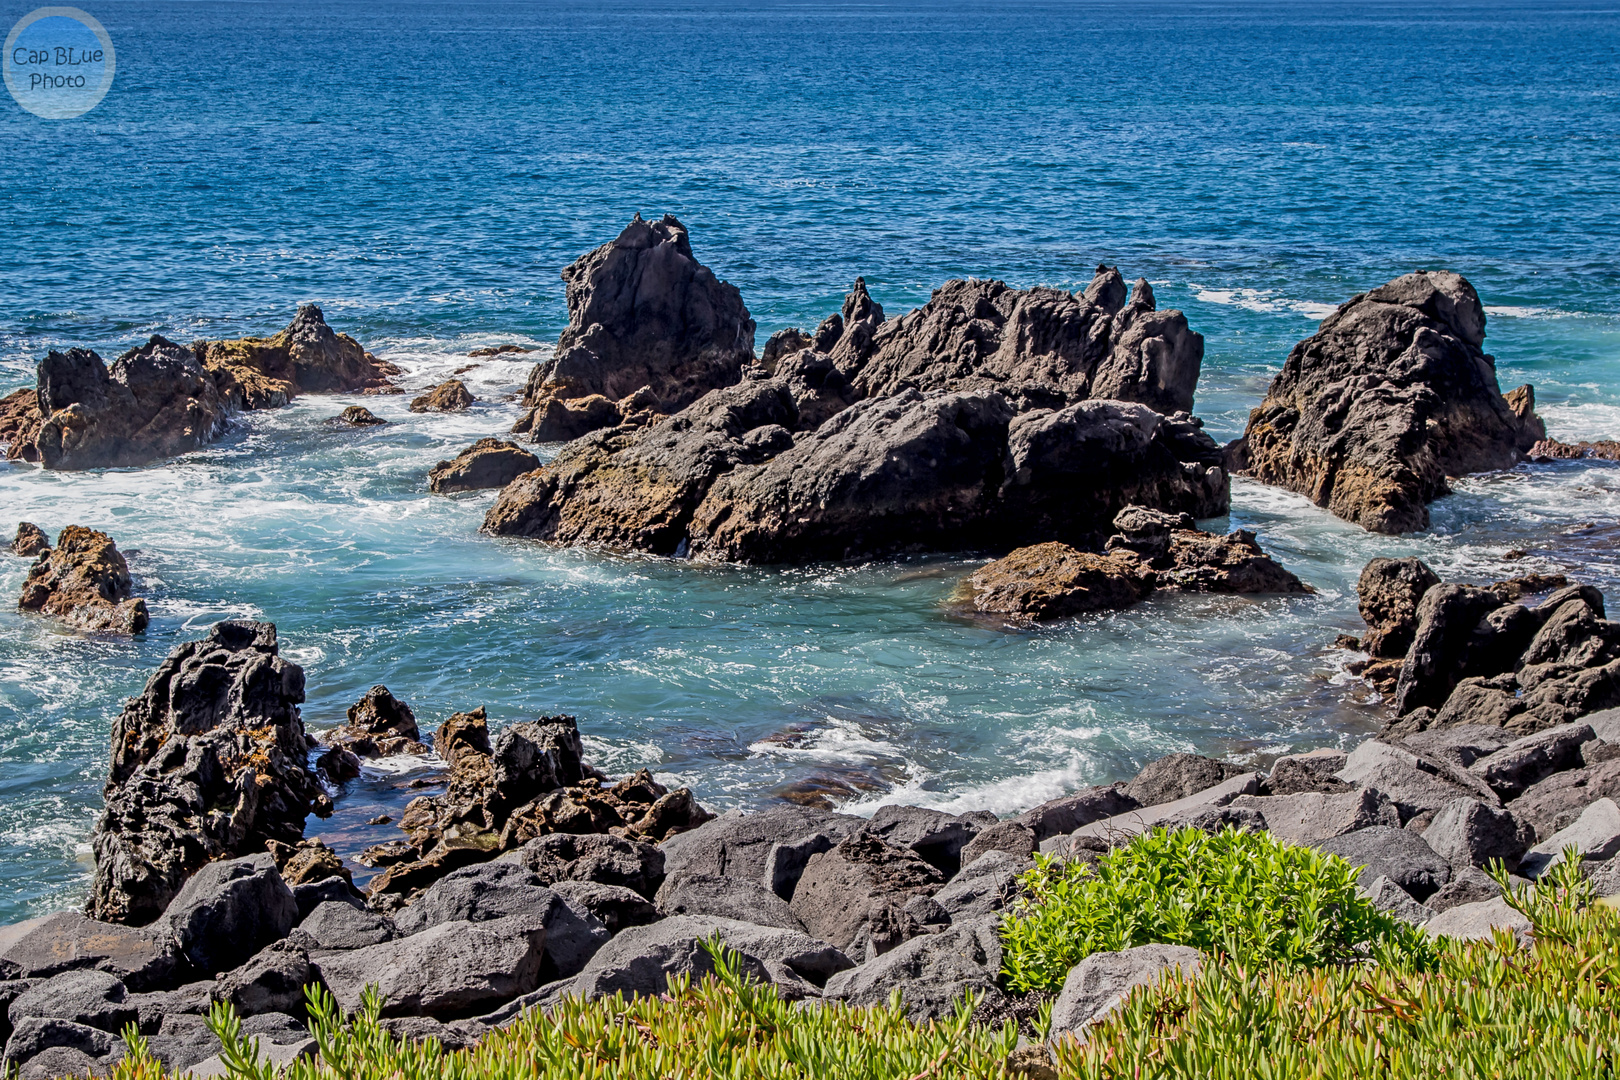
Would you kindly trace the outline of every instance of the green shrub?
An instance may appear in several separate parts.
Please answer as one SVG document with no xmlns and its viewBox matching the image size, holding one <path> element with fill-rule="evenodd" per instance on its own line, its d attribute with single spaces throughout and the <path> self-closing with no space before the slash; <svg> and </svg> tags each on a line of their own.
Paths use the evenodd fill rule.
<svg viewBox="0 0 1620 1080">
<path fill-rule="evenodd" d="M 1388 1077 L 1392 1080 L 1577 1080 L 1620 1077 L 1620 919 L 1603 906 L 1588 906 L 1591 887 L 1580 878 L 1577 858 L 1545 876 L 1532 894 L 1510 897 L 1532 920 L 1535 942 L 1527 949 L 1506 930 L 1486 941 L 1443 943 L 1433 972 L 1357 967 L 1300 971 L 1275 964 L 1207 964 L 1194 981 L 1172 980 L 1132 994 L 1121 1009 L 1092 1029 L 1084 1047 L 1070 1041 L 1058 1047 L 1059 1075 L 1087 1080 L 1251 1080 L 1345 1080 Z"/>
<path fill-rule="evenodd" d="M 1357 892 L 1356 869 L 1340 857 L 1278 841 L 1268 834 L 1228 828 L 1212 836 L 1196 829 L 1154 830 L 1112 850 L 1094 864 L 1043 859 L 1020 879 L 1027 893 L 1003 923 L 1004 967 L 1010 987 L 1019 991 L 1060 989 L 1069 969 L 1090 954 L 1155 943 L 1188 945 L 1248 964 L 1275 962 L 1294 967 L 1332 965 L 1366 958 L 1418 969 L 1432 964 L 1434 949 L 1422 931 L 1394 919 Z"/>
<path fill-rule="evenodd" d="M 974 1000 L 963 1001 L 949 1022 L 910 1023 L 897 997 L 887 1007 L 857 1008 L 834 1004 L 806 1009 L 782 1000 L 772 986 L 757 985 L 739 975 L 735 957 L 715 942 L 709 944 L 717 972 L 697 983 L 677 977 L 666 995 L 627 1000 L 621 995 L 587 1004 L 570 998 L 548 1014 L 530 1009 L 507 1028 L 492 1031 L 471 1051 L 445 1051 L 433 1038 L 416 1042 L 391 1035 L 376 1023 L 383 1002 L 370 992 L 355 1017 L 342 1018 L 329 994 L 315 987 L 307 990 L 320 1056 L 296 1062 L 282 1074 L 290 1080 L 642 1080 L 708 1080 L 712 1078 L 783 1080 L 957 1080 L 999 1077 L 1018 1036 L 1011 1024 L 993 1030 L 970 1024 Z M 269 1080 L 271 1073 L 240 1034 L 240 1023 L 227 1006 L 218 1006 L 208 1019 L 224 1046 L 230 1080 Z M 161 1067 L 134 1045 L 113 1071 L 113 1080 L 162 1080 Z"/>
</svg>

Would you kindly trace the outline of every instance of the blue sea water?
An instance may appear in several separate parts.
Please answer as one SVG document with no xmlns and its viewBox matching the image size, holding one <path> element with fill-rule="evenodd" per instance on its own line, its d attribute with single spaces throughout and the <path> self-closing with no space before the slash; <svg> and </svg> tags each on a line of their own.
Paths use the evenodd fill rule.
<svg viewBox="0 0 1620 1080">
<path fill-rule="evenodd" d="M 741 289 L 760 333 L 820 321 L 859 274 L 891 315 L 910 309 L 952 275 L 1080 287 L 1100 261 L 1149 280 L 1208 340 L 1198 408 L 1218 438 L 1234 437 L 1285 355 L 1337 302 L 1412 268 L 1455 268 L 1479 288 L 1504 388 L 1529 380 L 1555 437 L 1620 437 L 1620 7 L 1613 3 L 809 3 L 639 0 L 599 3 L 108 2 L 88 6 L 117 46 L 117 82 L 97 109 L 76 121 L 42 121 L 0 97 L 0 393 L 27 385 L 47 349 L 87 344 L 109 358 L 155 332 L 186 340 L 277 330 L 303 301 L 428 387 L 493 343 L 549 346 L 567 320 L 557 270 L 641 214 L 677 213 L 699 258 Z M 1024 634 L 955 619 L 943 606 L 972 555 L 797 569 L 733 569 L 547 548 L 477 535 L 490 495 L 430 496 L 426 467 L 510 423 L 531 358 L 482 361 L 467 377 L 481 404 L 461 416 L 412 416 L 400 397 L 365 398 L 391 425 L 357 433 L 328 422 L 351 398 L 303 398 L 286 410 L 243 417 L 221 444 L 166 466 L 79 474 L 0 468 L 0 526 L 88 524 L 114 534 L 154 612 L 151 629 L 134 642 L 76 636 L 0 605 L 0 923 L 79 902 L 113 714 L 169 649 L 227 615 L 272 619 L 310 682 L 305 721 L 318 730 L 376 681 L 410 701 L 425 725 L 482 703 L 499 724 L 546 712 L 577 713 L 596 761 L 615 772 L 645 765 L 718 808 L 814 793 L 860 811 L 886 800 L 1011 812 L 1080 784 L 1126 777 L 1147 758 L 1181 748 L 1248 759 L 1365 737 L 1383 720 L 1376 696 L 1345 674 L 1334 634 L 1359 631 L 1353 580 L 1368 557 L 1417 552 L 1448 576 L 1484 580 L 1537 568 L 1620 585 L 1620 467 L 1576 461 L 1469 479 L 1436 506 L 1431 532 L 1401 539 L 1366 535 L 1289 494 L 1239 481 L 1227 527 L 1244 526 L 1319 592 L 1309 598 L 1156 598 L 1134 610 Z M 393 831 L 363 823 L 416 793 L 404 762 L 352 784 L 320 832 L 349 854 Z M 0 597 L 18 593 L 27 564 L 3 558 Z"/>
</svg>

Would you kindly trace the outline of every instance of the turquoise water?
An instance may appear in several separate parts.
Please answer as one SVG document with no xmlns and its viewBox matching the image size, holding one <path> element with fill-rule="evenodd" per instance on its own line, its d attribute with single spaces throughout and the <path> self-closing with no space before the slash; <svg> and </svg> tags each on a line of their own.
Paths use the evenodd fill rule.
<svg viewBox="0 0 1620 1080">
<path fill-rule="evenodd" d="M 1480 288 L 1504 387 L 1531 380 L 1555 436 L 1620 436 L 1620 16 L 1615 5 L 1143 4 L 138 4 L 92 6 L 118 48 L 118 82 L 99 108 L 77 121 L 44 122 L 1 100 L 0 393 L 26 384 L 48 348 L 89 344 L 108 358 L 157 331 L 181 340 L 277 330 L 305 300 L 427 387 L 492 343 L 550 344 L 567 321 L 557 269 L 616 233 L 633 212 L 680 215 L 700 258 L 741 289 L 761 332 L 820 321 L 859 273 L 893 315 L 954 274 L 1079 287 L 1102 260 L 1144 277 L 1208 339 L 1198 407 L 1218 438 L 1235 436 L 1290 346 L 1347 296 L 1419 266 L 1459 269 Z M 1040 632 L 1011 634 L 955 618 L 943 606 L 971 556 L 795 570 L 744 570 L 549 549 L 476 535 L 491 495 L 429 496 L 428 466 L 510 423 L 528 362 L 484 361 L 467 376 L 482 404 L 463 416 L 410 416 L 401 397 L 363 399 L 392 425 L 356 432 L 327 422 L 352 398 L 312 398 L 243 419 L 219 446 L 159 468 L 65 475 L 0 468 L 0 526 L 87 524 L 114 534 L 154 612 L 151 630 L 135 643 L 75 637 L 0 605 L 0 923 L 79 900 L 112 716 L 171 646 L 227 615 L 270 618 L 310 677 L 306 721 L 323 728 L 375 681 L 410 701 L 425 724 L 483 703 L 497 722 L 573 711 L 604 768 L 650 767 L 718 807 L 814 793 L 859 810 L 890 800 L 1011 812 L 1081 783 L 1119 778 L 1164 751 L 1191 749 L 1247 759 L 1366 736 L 1382 716 L 1330 641 L 1358 629 L 1352 583 L 1368 557 L 1416 552 L 1457 578 L 1570 568 L 1610 590 L 1619 583 L 1620 468 L 1568 462 L 1471 479 L 1436 506 L 1431 534 L 1397 539 L 1365 535 L 1286 493 L 1238 482 L 1232 519 L 1319 590 L 1312 598 L 1174 598 Z M 414 772 L 376 772 L 351 787 L 323 832 L 348 852 L 392 832 L 362 822 L 401 805 Z M 27 564 L 2 558 L 0 597 L 18 593 Z"/>
</svg>

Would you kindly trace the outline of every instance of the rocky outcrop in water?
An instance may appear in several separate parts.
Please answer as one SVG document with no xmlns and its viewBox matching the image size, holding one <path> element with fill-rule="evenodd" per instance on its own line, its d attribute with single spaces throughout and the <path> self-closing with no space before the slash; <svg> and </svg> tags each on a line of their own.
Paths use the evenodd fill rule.
<svg viewBox="0 0 1620 1080">
<path fill-rule="evenodd" d="M 1589 459 L 1613 461 L 1620 461 L 1620 441 L 1614 440 L 1583 441 L 1575 444 L 1564 443 L 1553 439 L 1541 439 L 1530 448 L 1526 456 L 1532 462 L 1543 463 L 1559 460 L 1576 460 Z"/>
<path fill-rule="evenodd" d="M 106 808 L 96 825 L 93 843 L 96 867 L 87 912 L 98 920 L 139 925 L 155 920 L 194 872 L 212 860 L 264 851 L 269 840 L 295 846 L 302 838 L 307 813 L 329 811 L 331 803 L 305 765 L 310 745 L 297 709 L 305 694 L 303 669 L 279 657 L 275 627 L 269 623 L 225 622 L 213 626 L 206 638 L 177 646 L 113 723 L 111 769 L 105 792 Z"/>
<path fill-rule="evenodd" d="M 1127 302 L 1124 282 L 1115 268 L 1103 266 L 1082 295 L 1044 287 L 1018 290 L 999 281 L 953 280 L 936 290 L 925 306 L 885 323 L 878 308 L 872 332 L 857 336 L 849 310 L 843 313 L 844 330 L 831 354 L 865 397 L 884 397 L 907 389 L 999 393 L 1020 409 L 1058 409 L 1090 398 L 1138 402 L 1164 414 L 1191 410 L 1203 354 L 1203 336 L 1191 331 L 1181 311 L 1158 312 L 1151 285 L 1139 278 Z"/>
<path fill-rule="evenodd" d="M 20 522 L 15 537 L 10 546 L 13 554 L 27 558 L 33 558 L 49 552 L 50 546 L 47 534 L 38 526 L 29 522 Z"/>
<path fill-rule="evenodd" d="M 1049 543 L 1021 548 L 979 569 L 966 580 L 962 605 L 978 613 L 1008 616 L 1017 621 L 1047 621 L 1093 611 L 1128 609 L 1158 588 L 1189 592 L 1298 594 L 1312 591 L 1262 551 L 1252 533 L 1240 529 L 1225 537 L 1194 530 L 1191 515 L 1172 515 L 1134 505 L 1123 510 L 1113 521 L 1119 532 L 1109 538 L 1101 554 L 1077 550 L 1067 544 Z"/>
<path fill-rule="evenodd" d="M 423 741 L 414 713 L 406 702 L 398 699 L 384 685 L 376 685 L 347 710 L 345 723 L 318 736 L 322 746 L 343 748 L 361 758 L 374 759 L 399 755 L 426 754 L 430 749 Z"/>
<path fill-rule="evenodd" d="M 39 460 L 36 441 L 42 422 L 37 392 L 25 387 L 0 399 L 0 446 L 5 447 L 5 460 L 21 460 L 35 462 Z"/>
<path fill-rule="evenodd" d="M 451 379 L 418 396 L 412 400 L 409 406 L 410 411 L 415 413 L 434 412 L 458 412 L 468 410 L 476 400 L 459 379 Z"/>
<path fill-rule="evenodd" d="M 346 393 L 387 388 L 389 377 L 400 373 L 399 367 L 370 355 L 355 339 L 331 329 L 318 305 L 302 304 L 289 326 L 271 337 L 197 341 L 192 348 L 214 379 L 224 399 L 236 410 L 250 410 L 281 407 L 303 393 Z"/>
<path fill-rule="evenodd" d="M 1338 516 L 1374 532 L 1401 533 L 1428 527 L 1428 502 L 1448 492 L 1446 477 L 1513 466 L 1545 433 L 1529 386 L 1501 394 L 1492 357 L 1483 352 L 1485 313 L 1471 284 L 1455 273 L 1419 271 L 1352 298 L 1324 321 L 1317 333 L 1294 347 L 1232 454 L 1233 464 L 1263 481 L 1303 493 Z"/>
<path fill-rule="evenodd" d="M 347 406 L 337 418 L 340 422 L 354 426 L 374 426 L 385 425 L 387 421 L 375 415 L 368 409 L 362 406 Z"/>
<path fill-rule="evenodd" d="M 132 595 L 132 583 L 126 560 L 106 534 L 80 526 L 69 526 L 60 533 L 55 549 L 45 548 L 29 571 L 18 604 L 19 610 L 57 617 L 68 625 L 83 631 L 134 634 L 144 630 L 150 621 L 145 601 Z M 37 547 L 43 537 L 25 537 L 19 528 L 19 542 L 27 539 L 31 548 Z"/>
<path fill-rule="evenodd" d="M 710 391 L 737 383 L 744 366 L 752 363 L 755 326 L 735 287 L 719 279 L 693 256 L 685 226 L 669 214 L 657 222 L 643 221 L 638 214 L 616 239 L 584 255 L 564 270 L 569 320 L 552 358 L 535 366 L 522 401 L 529 411 L 512 429 L 542 439 L 568 438 L 618 421 L 608 410 L 563 406 L 576 415 L 560 411 L 551 404 L 596 396 L 609 407 L 646 388 L 659 412 L 675 413 Z"/>
<path fill-rule="evenodd" d="M 485 438 L 477 441 L 452 460 L 440 461 L 428 472 L 429 490 L 438 493 L 446 493 L 504 487 L 518 476 L 539 468 L 541 463 L 536 456 L 511 442 L 493 438 Z"/>
<path fill-rule="evenodd" d="M 213 441 L 223 431 L 228 419 L 228 405 L 192 350 L 155 335 L 145 345 L 121 355 L 110 369 L 92 350 L 74 348 L 65 353 L 52 351 L 39 365 L 37 394 L 43 420 L 35 440 L 39 460 L 46 468 L 68 470 L 142 465 L 157 459 L 189 452 Z"/>
</svg>

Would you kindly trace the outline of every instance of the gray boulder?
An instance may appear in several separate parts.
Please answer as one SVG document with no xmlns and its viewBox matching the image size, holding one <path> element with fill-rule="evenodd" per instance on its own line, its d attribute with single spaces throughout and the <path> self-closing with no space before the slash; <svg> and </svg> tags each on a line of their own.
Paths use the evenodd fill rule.
<svg viewBox="0 0 1620 1080">
<path fill-rule="evenodd" d="M 346 950 L 362 948 L 391 941 L 400 935 L 392 919 L 383 914 L 356 908 L 343 901 L 328 901 L 321 904 L 297 927 L 314 941 L 314 947 L 323 950 Z"/>
<path fill-rule="evenodd" d="M 1495 928 L 1505 928 L 1526 939 L 1532 930 L 1529 919 L 1510 907 L 1500 896 L 1488 900 L 1457 905 L 1439 913 L 1426 924 L 1424 929 L 1430 936 L 1452 938 L 1465 941 L 1490 938 Z"/>
<path fill-rule="evenodd" d="M 795 891 L 790 907 L 811 934 L 857 956 L 879 955 L 912 934 L 903 909 L 912 896 L 931 895 L 946 883 L 942 873 L 908 849 L 896 848 L 867 833 L 846 837 L 832 850 L 812 857 Z"/>
<path fill-rule="evenodd" d="M 1408 830 L 1383 826 L 1372 827 L 1314 844 L 1320 850 L 1339 855 L 1354 866 L 1363 868 L 1358 876 L 1358 883 L 1366 889 L 1379 877 L 1387 877 L 1415 899 L 1421 901 L 1432 895 L 1450 879 L 1450 865 L 1429 847 L 1422 837 Z"/>
<path fill-rule="evenodd" d="M 691 915 L 725 918 L 762 926 L 805 932 L 805 926 L 782 898 L 759 882 L 737 877 L 683 873 L 667 876 L 655 899 L 657 910 L 663 916 Z"/>
<path fill-rule="evenodd" d="M 1434 916 L 1435 910 L 1419 903 L 1387 877 L 1380 876 L 1365 889 L 1365 893 L 1375 906 L 1398 919 L 1416 926 L 1422 926 Z"/>
<path fill-rule="evenodd" d="M 1404 736 L 1400 744 L 1418 755 L 1437 761 L 1444 761 L 1459 769 L 1467 769 L 1480 759 L 1491 755 L 1516 741 L 1516 736 L 1500 727 L 1493 726 L 1463 724 L 1442 728 L 1434 728 Z"/>
<path fill-rule="evenodd" d="M 7 1015 L 13 1030 L 18 1029 L 26 1019 L 58 1019 L 114 1033 L 138 1018 L 138 1009 L 129 1002 L 124 984 L 111 974 L 97 971 L 73 971 L 37 983 L 16 997 L 8 1006 Z"/>
<path fill-rule="evenodd" d="M 437 925 L 411 936 L 370 947 L 322 956 L 318 965 L 322 979 L 346 1013 L 359 1008 L 361 993 L 368 984 L 376 984 L 385 997 L 384 1016 L 426 1015 L 450 1018 L 467 1015 L 480 1006 L 491 1006 L 527 993 L 537 987 L 545 957 L 546 927 L 532 917 L 516 916 L 480 922 L 451 922 Z"/>
<path fill-rule="evenodd" d="M 990 850 L 964 867 L 946 886 L 932 896 L 953 922 L 975 919 L 1002 910 L 1018 896 L 1017 877 L 1034 865 L 1027 853 L 1021 856 L 999 850 Z"/>
<path fill-rule="evenodd" d="M 276 1013 L 283 1014 L 303 1013 L 304 1005 L 304 987 L 314 980 L 314 970 L 305 949 L 289 941 L 280 941 L 267 947 L 239 968 L 219 976 L 213 995 L 214 1000 L 230 1003 L 241 1017 Z"/>
<path fill-rule="evenodd" d="M 1136 801 L 1139 806 L 1148 807 L 1174 802 L 1207 790 L 1248 771 L 1242 767 L 1191 753 L 1176 753 L 1149 762 L 1124 788 L 1124 793 Z"/>
<path fill-rule="evenodd" d="M 197 970 L 212 974 L 238 967 L 267 944 L 286 937 L 299 918 L 296 900 L 277 872 L 273 857 L 268 852 L 206 865 L 188 880 L 164 915 L 180 951 Z"/>
<path fill-rule="evenodd" d="M 1507 806 L 1516 816 L 1532 823 L 1539 839 L 1546 839 L 1574 822 L 1592 802 L 1602 798 L 1620 800 L 1620 757 L 1581 768 L 1552 774 L 1530 788 Z"/>
<path fill-rule="evenodd" d="M 1471 772 L 1479 776 L 1504 800 L 1514 799 L 1535 783 L 1553 773 L 1582 766 L 1581 746 L 1597 737 L 1591 727 L 1580 722 L 1553 727 L 1518 740 L 1469 766 Z"/>
<path fill-rule="evenodd" d="M 960 867 L 960 854 L 963 847 L 983 828 L 997 822 L 995 815 L 986 811 L 957 816 L 920 807 L 884 805 L 875 812 L 866 830 L 891 845 L 911 850 L 950 878 Z"/>
<path fill-rule="evenodd" d="M 1492 899 L 1501 895 L 1501 890 L 1483 870 L 1473 866 L 1454 868 L 1452 878 L 1438 891 L 1427 899 L 1426 906 L 1436 913 L 1446 911 L 1458 906 Z"/>
<path fill-rule="evenodd" d="M 1287 795 L 1261 796 L 1240 796 L 1230 803 L 1232 809 L 1252 809 L 1260 812 L 1269 831 L 1281 839 L 1302 844 L 1312 844 L 1376 825 L 1395 827 L 1400 825 L 1399 813 L 1393 804 L 1374 788 L 1365 788 L 1334 794 L 1308 791 Z"/>
<path fill-rule="evenodd" d="M 171 936 L 160 927 L 136 928 L 93 920 L 76 912 L 59 912 L 39 920 L 0 952 L 0 978 L 47 978 L 69 970 L 92 969 L 112 974 L 133 990 L 148 990 L 173 985 L 183 961 Z"/>
<path fill-rule="evenodd" d="M 814 832 L 793 840 L 773 843 L 767 853 L 760 883 L 774 894 L 789 901 L 811 857 L 829 850 L 843 837 L 826 832 Z"/>
<path fill-rule="evenodd" d="M 307 1035 L 290 1041 L 278 1042 L 261 1040 L 257 1048 L 261 1067 L 268 1066 L 276 1075 L 297 1061 L 315 1056 L 319 1050 L 316 1040 Z M 230 1071 L 222 1056 L 214 1056 L 201 1061 L 187 1070 L 195 1080 L 212 1080 L 230 1075 Z"/>
<path fill-rule="evenodd" d="M 1147 806 L 1082 826 L 1067 837 L 1051 839 L 1042 843 L 1041 850 L 1045 853 L 1056 852 L 1068 857 L 1075 845 L 1086 841 L 1099 840 L 1109 843 L 1120 842 L 1192 812 L 1200 812 L 1205 808 L 1224 808 L 1240 796 L 1255 794 L 1258 788 L 1259 774 L 1249 772 L 1236 775 L 1209 788 L 1173 802 Z"/>
<path fill-rule="evenodd" d="M 98 1061 L 107 1057 L 120 1042 L 112 1033 L 87 1025 L 56 1018 L 25 1017 L 16 1024 L 6 1044 L 3 1063 L 7 1067 L 29 1063 L 46 1052 L 58 1048 L 72 1049 Z M 53 1060 L 51 1067 L 57 1067 Z"/>
<path fill-rule="evenodd" d="M 55 1046 L 45 1049 L 22 1064 L 17 1073 L 17 1080 L 56 1080 L 61 1077 L 95 1075 L 105 1073 L 105 1064 L 77 1047 Z"/>
<path fill-rule="evenodd" d="M 552 883 L 549 887 L 574 907 L 585 910 L 614 934 L 633 926 L 643 925 L 656 921 L 660 916 L 654 905 L 639 893 L 621 886 L 608 885 L 591 882 L 561 881 Z"/>
<path fill-rule="evenodd" d="M 1052 837 L 1066 835 L 1083 826 L 1137 809 L 1142 804 L 1124 792 L 1122 785 L 1092 786 L 1079 792 L 1043 803 L 1023 813 L 1016 820 L 1034 831 L 1036 845 Z"/>
<path fill-rule="evenodd" d="M 500 856 L 497 862 L 517 864 L 534 874 L 543 886 L 563 881 L 581 881 L 629 888 L 649 899 L 654 895 L 665 874 L 665 854 L 657 845 L 608 835 L 555 833 L 535 838 L 517 849 Z"/>
<path fill-rule="evenodd" d="M 1500 859 L 1512 870 L 1516 868 L 1520 858 L 1535 839 L 1533 827 L 1517 819 L 1510 811 L 1490 806 L 1471 798 L 1463 797 L 1448 803 L 1439 811 L 1422 835 L 1427 844 L 1454 868 L 1484 866 L 1489 860 Z"/>
<path fill-rule="evenodd" d="M 1198 950 L 1185 946 L 1149 944 L 1115 952 L 1095 952 L 1071 968 L 1052 1009 L 1048 1039 L 1054 1043 L 1070 1037 L 1082 1042 L 1087 1038 L 1087 1029 L 1116 1009 L 1135 988 L 1155 984 L 1164 978 L 1193 978 L 1202 967 L 1202 957 Z"/>
<path fill-rule="evenodd" d="M 471 1049 L 488 1030 L 486 1026 L 475 1020 L 460 1020 L 447 1023 L 428 1017 L 396 1017 L 381 1021 L 380 1026 L 391 1034 L 420 1042 L 428 1038 L 436 1038 L 446 1051 Z"/>
<path fill-rule="evenodd" d="M 916 937 L 863 965 L 835 975 L 827 981 L 823 997 L 858 1007 L 882 1006 L 897 989 L 909 1017 L 917 1023 L 946 1018 L 969 991 L 981 995 L 984 1003 L 993 1008 L 1004 1005 L 1006 996 L 998 985 L 1002 954 L 995 915 L 957 924 L 941 933 Z"/>
<path fill-rule="evenodd" d="M 1620 806 L 1611 798 L 1602 798 L 1592 803 L 1571 825 L 1531 848 L 1520 861 L 1520 871 L 1526 878 L 1535 878 L 1543 874 L 1563 860 L 1565 848 L 1577 848 L 1585 860 L 1606 861 L 1620 854 Z"/>
<path fill-rule="evenodd" d="M 1440 584 L 1427 590 L 1418 606 L 1418 625 L 1412 646 L 1403 663 L 1393 698 L 1393 705 L 1397 715 L 1403 715 L 1421 706 L 1441 707 L 1465 674 L 1475 631 L 1485 616 L 1504 604 L 1501 595 L 1493 591 L 1460 584 Z"/>
<path fill-rule="evenodd" d="M 1036 832 L 1019 820 L 997 822 L 981 830 L 961 849 L 960 864 L 964 871 L 985 854 L 994 851 L 1007 853 L 1018 859 L 1027 860 L 1037 848 Z"/>
<path fill-rule="evenodd" d="M 1343 750 L 1324 748 L 1302 754 L 1285 756 L 1278 759 L 1261 785 L 1262 796 L 1285 796 L 1310 792 L 1330 794 L 1344 791 L 1347 786 L 1333 775 L 1345 766 L 1347 755 Z"/>
<path fill-rule="evenodd" d="M 1421 757 L 1408 750 L 1377 740 L 1370 740 L 1355 748 L 1348 756 L 1345 768 L 1337 774 L 1337 778 L 1362 788 L 1373 788 L 1397 806 L 1403 823 L 1424 812 L 1436 812 L 1453 799 L 1466 796 L 1475 798 L 1490 805 L 1498 802 L 1497 797 L 1483 781 L 1470 774 Z"/>
<path fill-rule="evenodd" d="M 297 884 L 291 887 L 298 908 L 300 924 L 317 908 L 326 902 L 338 902 L 364 911 L 367 898 L 354 887 L 349 879 L 338 875 L 334 875 L 316 881 Z"/>
</svg>

